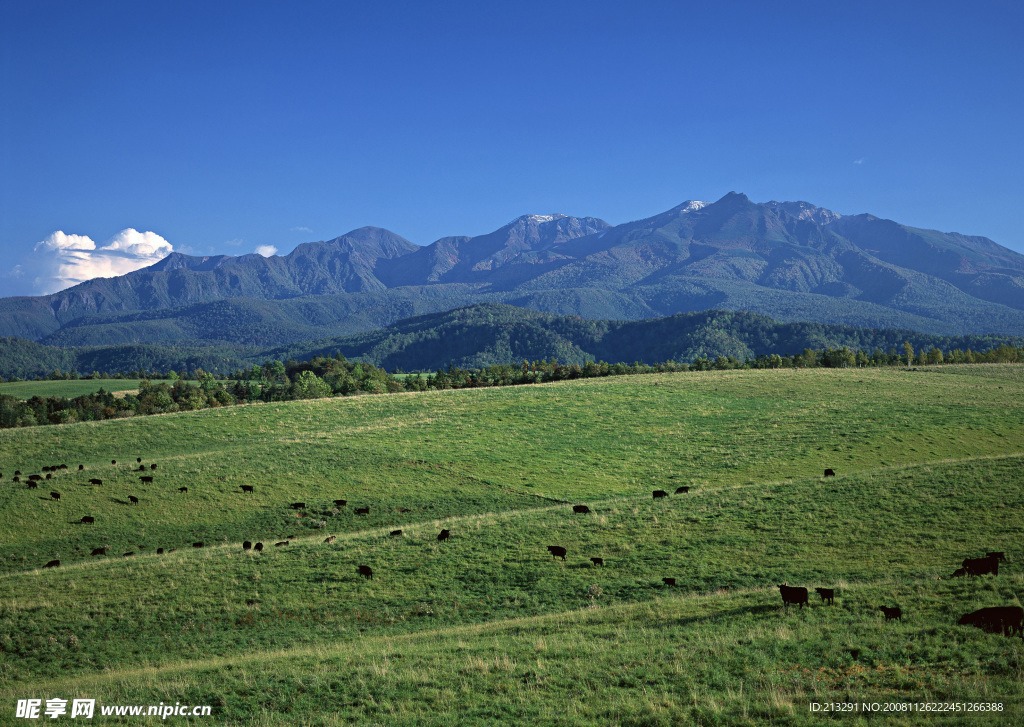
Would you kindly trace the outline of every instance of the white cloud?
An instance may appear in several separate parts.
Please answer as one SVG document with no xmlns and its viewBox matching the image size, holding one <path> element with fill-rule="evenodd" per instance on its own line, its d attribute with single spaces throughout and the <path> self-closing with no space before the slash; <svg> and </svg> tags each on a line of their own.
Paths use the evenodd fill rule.
<svg viewBox="0 0 1024 727">
<path fill-rule="evenodd" d="M 279 249 L 272 245 L 259 245 L 255 250 L 256 253 L 264 257 L 270 257 L 276 255 Z"/>
<path fill-rule="evenodd" d="M 292 227 L 290 231 L 297 231 L 312 234 L 313 230 L 307 227 L 303 226 Z"/>
<path fill-rule="evenodd" d="M 864 158 L 861 158 L 854 161 L 853 160 L 853 164 L 858 165 L 859 165 L 863 164 L 865 160 Z"/>
<path fill-rule="evenodd" d="M 35 245 L 33 255 L 17 268 L 23 273 L 33 276 L 34 287 L 38 294 L 50 294 L 90 279 L 122 275 L 154 264 L 172 252 L 173 248 L 169 242 L 154 232 L 140 232 L 132 228 L 126 228 L 98 248 L 92 239 L 87 236 L 68 234 L 58 230 Z"/>
</svg>

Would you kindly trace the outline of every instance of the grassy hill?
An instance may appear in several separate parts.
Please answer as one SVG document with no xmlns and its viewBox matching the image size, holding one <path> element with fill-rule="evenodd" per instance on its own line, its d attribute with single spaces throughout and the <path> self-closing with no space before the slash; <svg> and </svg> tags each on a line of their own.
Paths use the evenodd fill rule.
<svg viewBox="0 0 1024 727">
<path fill-rule="evenodd" d="M 902 714 L 897 723 L 1016 724 L 1024 717 L 1019 687 L 1023 641 L 956 625 L 959 615 L 984 606 L 1020 604 L 1024 555 L 1024 365 L 950 367 L 916 372 L 881 369 L 702 372 L 577 381 L 550 385 L 263 404 L 98 423 L 0 431 L 0 688 L 11 711 L 16 699 L 89 697 L 103 704 L 210 704 L 217 724 L 821 724 L 809 702 L 1001 702 L 1002 712 L 952 715 Z M 836 604 L 783 611 L 776 583 L 838 588 Z M 1008 557 L 996 578 L 948 579 L 962 558 L 1003 549 Z M 64 461 L 71 469 L 33 491 L 10 481 L 14 468 L 28 474 Z M 153 483 L 140 483 L 135 458 L 158 465 Z M 885 623 L 880 605 L 903 607 L 903 621 Z M 650 492 L 686 485 L 691 492 L 654 500 Z M 263 554 L 242 551 L 243 539 L 266 544 Z M 551 558 L 547 545 L 567 547 L 566 561 Z M 357 565 L 371 565 L 373 580 L 358 577 Z M 440 528 L 451 529 L 451 541 L 438 543 Z M 573 504 L 587 504 L 591 514 L 573 514 Z M 860 714 L 842 716 L 852 724 L 868 723 Z M 108 556 L 88 555 L 106 544 Z"/>
</svg>

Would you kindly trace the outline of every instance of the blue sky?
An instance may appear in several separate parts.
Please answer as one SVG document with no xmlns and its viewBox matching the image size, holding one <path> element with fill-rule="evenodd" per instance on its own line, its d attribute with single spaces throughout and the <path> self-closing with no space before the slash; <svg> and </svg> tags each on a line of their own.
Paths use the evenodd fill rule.
<svg viewBox="0 0 1024 727">
<path fill-rule="evenodd" d="M 61 2 L 0 0 L 0 295 L 37 294 L 85 271 L 112 275 L 176 250 L 193 254 L 242 254 L 268 245 L 285 254 L 301 242 L 335 237 L 362 225 L 381 225 L 421 245 L 446 235 L 489 233 L 520 214 L 553 212 L 600 217 L 614 224 L 653 215 L 688 199 L 713 200 L 734 189 L 756 200 L 805 200 L 845 214 L 868 212 L 911 225 L 982 235 L 1024 253 L 1019 211 L 1024 197 L 1024 11 L 1019 3 L 622 2 L 462 3 Z M 75 257 L 75 273 L 56 265 Z"/>
</svg>

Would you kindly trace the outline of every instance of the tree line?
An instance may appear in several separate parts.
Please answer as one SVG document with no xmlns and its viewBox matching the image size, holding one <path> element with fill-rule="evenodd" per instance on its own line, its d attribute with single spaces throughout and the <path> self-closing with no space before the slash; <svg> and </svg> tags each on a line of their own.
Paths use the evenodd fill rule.
<svg viewBox="0 0 1024 727">
<path fill-rule="evenodd" d="M 907 341 L 901 350 L 893 348 L 885 352 L 877 348 L 871 352 L 847 348 L 804 349 L 801 353 L 790 355 L 769 354 L 741 360 L 736 356 L 698 357 L 689 363 L 670 361 L 656 364 L 591 361 L 562 365 L 554 358 L 468 369 L 453 366 L 430 373 L 392 374 L 367 362 L 349 361 L 338 352 L 332 356 L 317 356 L 306 362 L 274 360 L 235 371 L 224 381 L 200 369 L 184 375 L 171 371 L 167 381 L 154 382 L 143 375 L 137 393 L 114 394 L 103 390 L 73 398 L 34 396 L 26 401 L 0 393 L 0 428 L 7 428 L 92 421 L 221 407 L 254 402 L 274 402 L 329 397 L 532 384 L 588 378 L 671 372 L 747 369 L 876 367 L 885 366 L 924 366 L 987 363 L 1015 363 L 1024 361 L 1024 347 L 1003 344 L 984 351 L 915 348 Z M 93 373 L 97 379 L 118 377 Z M 136 374 L 154 374 L 140 369 Z"/>
</svg>

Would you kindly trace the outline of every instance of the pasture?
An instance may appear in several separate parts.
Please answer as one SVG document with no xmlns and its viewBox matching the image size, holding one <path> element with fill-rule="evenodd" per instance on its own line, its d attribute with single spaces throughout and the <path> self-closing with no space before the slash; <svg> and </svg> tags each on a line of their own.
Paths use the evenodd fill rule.
<svg viewBox="0 0 1024 727">
<path fill-rule="evenodd" d="M 94 393 L 101 389 L 113 393 L 127 392 L 138 393 L 140 379 L 79 379 L 77 380 L 60 380 L 8 382 L 0 383 L 0 393 L 15 397 L 21 400 L 27 400 L 35 396 L 46 397 L 61 397 L 70 399 Z M 154 384 L 160 383 L 160 380 L 153 380 Z"/>
<path fill-rule="evenodd" d="M 1000 702 L 1000 713 L 901 713 L 897 724 L 1012 724 L 1024 721 L 1024 699 L 1019 694 L 1024 641 L 956 624 L 962 614 L 986 606 L 1019 604 L 1024 587 L 1024 366 L 946 366 L 915 372 L 885 369 L 740 371 L 653 375 L 532 386 L 261 404 L 103 422 L 0 431 L 0 722 L 12 717 L 16 699 L 90 697 L 106 704 L 212 704 L 216 724 L 818 724 L 827 719 L 866 725 L 868 714 L 811 715 L 809 702 Z M 949 579 L 963 559 L 1005 550 L 999 575 Z M 10 479 L 61 462 L 70 466 L 33 490 Z M 779 583 L 811 588 L 809 607 L 783 609 Z M 836 588 L 835 605 L 824 605 L 812 589 Z M 897 605 L 904 618 L 887 623 L 878 607 Z M 243 539 L 268 546 L 262 553 L 241 550 Z M 565 562 L 547 552 L 551 544 L 567 549 Z M 372 566 L 372 581 L 358 575 L 359 565 Z"/>
</svg>

